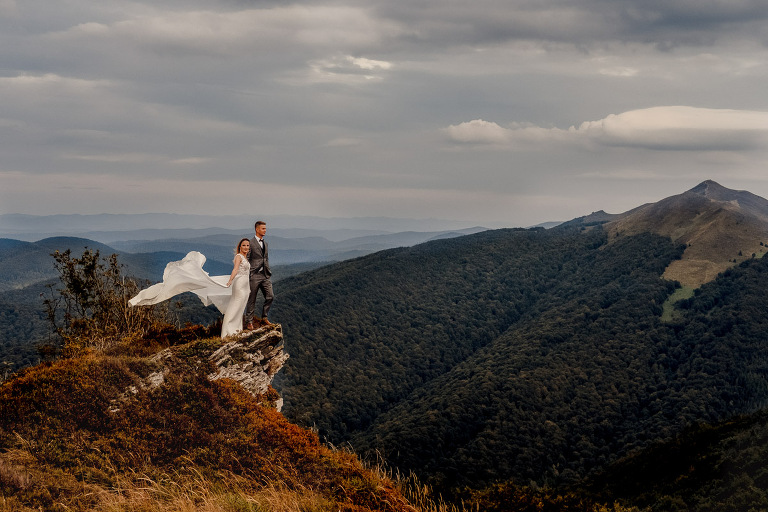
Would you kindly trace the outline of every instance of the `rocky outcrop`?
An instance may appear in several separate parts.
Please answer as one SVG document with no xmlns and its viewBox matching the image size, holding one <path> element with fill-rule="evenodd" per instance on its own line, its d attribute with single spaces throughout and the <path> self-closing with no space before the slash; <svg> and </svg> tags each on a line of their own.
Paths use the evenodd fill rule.
<svg viewBox="0 0 768 512">
<path fill-rule="evenodd" d="M 241 386 L 254 395 L 262 395 L 266 393 L 275 375 L 282 367 L 289 356 L 284 350 L 282 330 L 279 324 L 260 328 L 254 331 L 249 331 L 231 336 L 225 344 L 209 356 L 209 360 L 219 369 L 208 376 L 212 380 L 228 378 L 238 382 Z M 275 405 L 279 411 L 282 405 L 282 398 Z"/>
<path fill-rule="evenodd" d="M 162 385 L 170 373 L 188 371 L 208 367 L 213 369 L 208 374 L 209 380 L 228 379 L 236 381 L 247 391 L 255 396 L 265 396 L 274 377 L 290 356 L 284 352 L 284 343 L 282 329 L 279 324 L 274 324 L 251 331 L 244 331 L 223 339 L 215 339 L 203 340 L 166 348 L 148 359 L 157 369 L 145 377 L 136 385 L 129 388 L 114 404 L 113 411 L 119 409 L 119 402 L 137 394 L 141 390 L 152 389 Z M 272 404 L 279 411 L 282 406 L 282 398 L 277 398 Z"/>
</svg>

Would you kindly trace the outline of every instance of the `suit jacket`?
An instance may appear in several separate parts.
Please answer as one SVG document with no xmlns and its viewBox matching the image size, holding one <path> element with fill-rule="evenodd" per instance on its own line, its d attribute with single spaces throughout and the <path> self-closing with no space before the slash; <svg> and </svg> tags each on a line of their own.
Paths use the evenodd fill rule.
<svg viewBox="0 0 768 512">
<path fill-rule="evenodd" d="M 263 251 L 261 248 L 255 235 L 250 242 L 250 250 L 248 256 L 248 260 L 251 267 L 251 273 L 255 273 L 263 268 L 264 273 L 268 279 L 271 275 L 271 271 L 269 266 L 268 249 L 267 240 L 263 239 L 264 247 Z"/>
</svg>

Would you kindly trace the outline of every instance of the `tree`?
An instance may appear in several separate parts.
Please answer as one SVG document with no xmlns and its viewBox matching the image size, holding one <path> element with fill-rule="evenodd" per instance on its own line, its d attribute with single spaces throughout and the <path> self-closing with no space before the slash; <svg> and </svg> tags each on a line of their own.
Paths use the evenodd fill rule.
<svg viewBox="0 0 768 512">
<path fill-rule="evenodd" d="M 87 347 L 102 349 L 119 340 L 142 337 L 152 326 L 165 319 L 167 309 L 153 306 L 136 308 L 130 306 L 127 301 L 141 289 L 135 280 L 123 276 L 117 254 L 113 254 L 106 258 L 101 258 L 99 252 L 86 248 L 80 258 L 74 257 L 69 250 L 53 253 L 54 265 L 59 275 L 61 287 L 49 286 L 50 296 L 44 300 L 48 320 L 54 333 L 58 338 L 57 343 L 39 348 L 41 354 L 54 355 L 59 353 L 67 357 Z"/>
</svg>

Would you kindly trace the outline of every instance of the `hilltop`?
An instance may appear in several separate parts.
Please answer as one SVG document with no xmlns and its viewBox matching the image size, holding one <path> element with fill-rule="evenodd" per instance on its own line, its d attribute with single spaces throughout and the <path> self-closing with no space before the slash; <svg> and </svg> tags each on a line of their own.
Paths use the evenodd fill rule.
<svg viewBox="0 0 768 512">
<path fill-rule="evenodd" d="M 561 224 L 562 227 L 575 226 L 586 228 L 601 226 L 608 234 L 611 241 L 623 236 L 629 236 L 644 233 L 655 233 L 687 246 L 681 258 L 670 263 L 663 276 L 667 280 L 677 281 L 688 288 L 696 288 L 714 279 L 721 272 L 752 257 L 762 257 L 768 250 L 768 200 L 747 191 L 729 189 L 711 180 L 705 180 L 688 191 L 665 198 L 657 202 L 645 204 L 619 214 L 610 214 L 600 210 Z"/>
<path fill-rule="evenodd" d="M 638 208 L 606 220 L 605 228 L 611 237 L 649 232 L 668 237 L 675 242 L 686 244 L 686 249 L 681 259 L 671 263 L 665 272 L 663 277 L 694 288 L 711 281 L 722 271 L 753 256 L 763 256 L 768 249 L 768 200 L 747 192 L 728 189 L 710 179 L 685 192 Z"/>
</svg>

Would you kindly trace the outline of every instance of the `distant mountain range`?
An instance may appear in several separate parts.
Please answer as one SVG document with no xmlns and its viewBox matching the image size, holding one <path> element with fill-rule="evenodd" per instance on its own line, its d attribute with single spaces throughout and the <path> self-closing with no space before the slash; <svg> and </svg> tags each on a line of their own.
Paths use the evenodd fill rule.
<svg viewBox="0 0 768 512">
<path fill-rule="evenodd" d="M 32 285 L 49 281 L 57 276 L 51 255 L 55 251 L 72 250 L 73 255 L 80 255 L 85 248 L 100 252 L 104 257 L 116 252 L 120 257 L 120 261 L 126 268 L 126 273 L 141 279 L 157 280 L 168 262 L 181 257 L 185 254 L 178 251 L 156 251 L 149 253 L 133 254 L 123 251 L 117 251 L 111 247 L 92 240 L 70 237 L 54 237 L 32 242 L 25 242 L 0 238 L 0 292 L 11 290 L 19 290 Z M 232 270 L 227 265 L 211 259 L 205 269 L 214 274 L 226 273 Z"/>
<path fill-rule="evenodd" d="M 213 275 L 229 273 L 235 247 L 240 238 L 253 236 L 246 232 L 241 233 L 221 232 L 199 236 L 199 231 L 185 230 L 186 238 L 134 240 L 130 239 L 115 241 L 108 245 L 94 240 L 75 237 L 52 237 L 32 242 L 0 238 L 0 291 L 21 288 L 55 277 L 51 252 L 70 249 L 77 253 L 87 247 L 104 255 L 117 253 L 129 274 L 143 279 L 159 280 L 166 263 L 180 258 L 191 250 L 202 252 L 207 258 L 206 270 Z M 409 246 L 435 239 L 451 238 L 482 231 L 486 228 L 477 227 L 454 231 L 389 233 L 354 237 L 333 241 L 320 236 L 294 238 L 269 235 L 271 264 L 281 272 L 279 267 L 303 263 L 314 263 L 339 261 L 394 247 Z M 292 234 L 305 234 L 293 230 Z"/>
<path fill-rule="evenodd" d="M 269 229 L 267 235 L 270 251 L 270 260 L 273 265 L 286 265 L 311 262 L 330 262 L 348 259 L 395 247 L 409 246 L 435 239 L 450 238 L 483 231 L 487 228 L 474 227 L 461 230 L 421 232 L 382 233 L 373 235 L 357 236 L 333 241 L 321 236 L 322 232 L 315 232 L 313 236 L 291 237 L 278 235 L 282 231 Z M 147 253 L 161 251 L 176 251 L 185 253 L 191 250 L 198 250 L 209 258 L 228 263 L 233 259 L 234 248 L 240 238 L 253 236 L 250 232 L 245 231 L 235 235 L 230 233 L 184 238 L 175 238 L 156 240 L 128 240 L 112 242 L 111 246 L 122 251 L 137 253 Z M 341 233 L 335 232 L 337 239 Z M 292 234 L 301 234 L 292 230 Z"/>
<path fill-rule="evenodd" d="M 58 277 L 51 254 L 56 251 L 71 250 L 74 256 L 79 256 L 86 247 L 103 255 L 118 254 L 120 263 L 125 266 L 123 274 L 151 282 L 159 281 L 168 262 L 181 259 L 188 252 L 193 250 L 201 252 L 206 256 L 205 270 L 212 275 L 225 275 L 231 271 L 234 248 L 240 238 L 253 236 L 247 232 L 234 232 L 218 228 L 206 228 L 199 230 L 186 229 L 169 231 L 153 230 L 144 234 L 174 233 L 175 239 L 132 239 L 116 240 L 108 244 L 85 238 L 65 236 L 48 237 L 32 242 L 0 238 L 0 361 L 10 361 L 14 367 L 37 361 L 35 345 L 49 335 L 41 295 L 48 293 L 47 285 L 56 285 Z M 484 230 L 479 227 L 460 230 L 428 232 L 377 233 L 348 229 L 316 231 L 305 229 L 269 230 L 267 236 L 270 243 L 270 254 L 274 281 L 332 262 L 356 257 L 389 248 L 414 245 L 430 240 L 456 237 Z M 210 320 L 216 313 L 205 309 L 195 298 L 186 301 L 180 322 L 192 321 L 201 322 Z M 119 234 L 134 235 L 138 232 L 113 232 L 113 239 Z M 332 240 L 318 234 L 330 235 Z M 285 236 L 276 236 L 275 231 Z"/>
<path fill-rule="evenodd" d="M 242 232 L 251 234 L 255 220 L 266 220 L 271 233 L 288 238 L 319 236 L 335 241 L 366 235 L 389 234 L 407 231 L 438 232 L 467 229 L 473 227 L 475 223 L 452 220 L 373 217 L 343 218 L 326 218 L 306 216 L 275 216 L 235 215 L 225 216 L 148 213 L 142 214 L 54 215 L 0 214 L 0 237 L 29 241 L 58 236 L 70 236 L 90 239 L 109 244 L 115 241 L 132 240 L 152 240 L 172 238 L 190 238 L 222 233 L 237 235 Z"/>
</svg>

